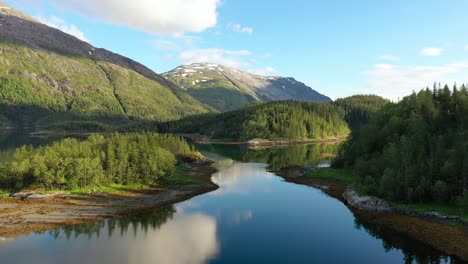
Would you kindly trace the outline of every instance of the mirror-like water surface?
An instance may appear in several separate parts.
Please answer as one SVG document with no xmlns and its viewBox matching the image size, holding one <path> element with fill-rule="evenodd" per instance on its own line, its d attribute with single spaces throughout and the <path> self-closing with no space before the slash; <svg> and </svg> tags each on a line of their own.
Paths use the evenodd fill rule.
<svg viewBox="0 0 468 264">
<path fill-rule="evenodd" d="M 218 190 L 169 207 L 108 221 L 68 227 L 21 237 L 12 241 L 0 242 L 0 263 L 67 263 L 71 264 L 94 263 L 110 264 L 119 263 L 166 263 L 170 264 L 187 263 L 414 263 L 450 263 L 450 258 L 424 245 L 362 222 L 342 203 L 313 188 L 287 183 L 267 170 L 290 164 L 307 164 L 307 160 L 317 163 L 327 158 L 324 154 L 337 150 L 335 145 L 312 145 L 278 149 L 252 150 L 237 146 L 200 146 L 206 156 L 216 159 L 219 172 L 212 176 L 213 181 L 221 186 Z"/>
</svg>

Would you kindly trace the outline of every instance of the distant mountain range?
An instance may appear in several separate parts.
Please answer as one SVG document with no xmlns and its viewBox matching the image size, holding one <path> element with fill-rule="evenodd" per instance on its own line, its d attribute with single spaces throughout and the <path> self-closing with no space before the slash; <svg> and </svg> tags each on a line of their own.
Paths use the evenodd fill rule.
<svg viewBox="0 0 468 264">
<path fill-rule="evenodd" d="M 332 102 L 330 98 L 317 92 L 303 83 L 291 78 L 271 76 L 261 76 L 217 64 L 201 63 L 181 66 L 169 72 L 162 74 L 169 80 L 173 82 L 182 89 L 200 101 L 218 110 L 223 111 L 233 110 L 251 102 L 258 101 L 275 101 L 290 100 L 303 101 Z"/>
</svg>

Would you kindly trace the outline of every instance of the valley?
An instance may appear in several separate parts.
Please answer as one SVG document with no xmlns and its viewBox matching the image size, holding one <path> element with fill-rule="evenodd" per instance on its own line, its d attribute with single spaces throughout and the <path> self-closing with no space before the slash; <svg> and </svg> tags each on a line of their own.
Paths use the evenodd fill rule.
<svg viewBox="0 0 468 264">
<path fill-rule="evenodd" d="M 230 22 L 224 28 L 217 26 L 207 31 L 211 40 L 206 42 L 197 36 L 205 29 L 194 28 L 188 32 L 166 29 L 179 26 L 189 15 L 178 17 L 177 23 L 142 23 L 130 14 L 135 10 L 125 10 L 126 19 L 115 23 L 115 16 L 93 13 L 94 8 L 116 7 L 104 1 L 81 10 L 73 19 L 81 20 L 84 13 L 104 19 L 86 23 L 112 28 L 92 40 L 143 58 L 148 66 L 129 57 L 93 45 L 77 27 L 58 17 L 42 17 L 29 15 L 0 1 L 0 263 L 27 263 L 32 257 L 40 263 L 206 263 L 303 263 L 465 263 L 468 259 L 468 90 L 464 83 L 423 85 L 430 79 L 460 72 L 468 66 L 463 62 L 434 66 L 398 66 L 402 58 L 388 55 L 378 57 L 373 69 L 365 70 L 356 65 L 360 72 L 350 77 L 341 61 L 350 59 L 340 51 L 301 55 L 314 67 L 294 63 L 290 55 L 301 42 L 289 42 L 278 49 L 284 70 L 295 67 L 297 71 L 278 71 L 272 67 L 254 68 L 261 63 L 277 61 L 270 52 L 199 47 L 231 33 L 253 38 L 254 29 Z M 419 55 L 430 59 L 444 55 L 444 49 L 424 48 Z M 400 97 L 402 81 L 410 82 L 412 91 Z M 347 87 L 335 86 L 317 79 L 331 79 L 345 83 Z M 145 42 L 148 49 L 144 54 L 130 43 Z M 160 14 L 152 8 L 151 19 L 174 19 Z M 126 33 L 127 38 L 109 37 L 112 31 Z M 389 99 L 368 93 L 369 89 L 381 95 L 395 93 Z M 69 15 L 66 0 L 58 10 Z M 165 53 L 157 56 L 150 53 L 156 48 Z M 228 42 L 234 46 L 241 40 L 236 37 Z M 331 72 L 324 73 L 339 56 Z M 318 45 L 328 33 L 313 41 Z M 105 38 L 115 39 L 111 46 Z"/>
</svg>

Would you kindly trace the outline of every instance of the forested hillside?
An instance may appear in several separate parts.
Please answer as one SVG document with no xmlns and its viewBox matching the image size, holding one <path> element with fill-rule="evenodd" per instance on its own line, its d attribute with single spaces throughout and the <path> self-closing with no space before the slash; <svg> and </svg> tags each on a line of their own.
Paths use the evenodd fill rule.
<svg viewBox="0 0 468 264">
<path fill-rule="evenodd" d="M 329 103 L 298 102 L 294 101 L 284 101 L 280 102 L 263 102 L 255 103 L 234 111 L 224 113 L 199 115 L 186 118 L 173 122 L 164 123 L 160 125 L 160 130 L 181 133 L 197 133 L 209 136 L 215 138 L 223 138 L 231 140 L 248 140 L 257 138 L 274 140 L 277 139 L 321 139 L 333 137 L 346 136 L 349 132 L 348 126 L 344 120 L 344 112 L 342 108 Z"/>
<path fill-rule="evenodd" d="M 47 128 L 51 125 L 63 125 L 72 121 L 81 122 L 85 128 L 91 121 L 112 124 L 120 124 L 132 120 L 147 120 L 160 121 L 175 120 L 189 115 L 207 112 L 213 109 L 201 103 L 167 80 L 144 66 L 130 59 L 103 49 L 99 49 L 70 35 L 36 21 L 18 11 L 8 8 L 1 8 L 0 13 L 2 23 L 0 30 L 0 123 L 3 127 L 28 126 L 37 129 Z M 96 122 L 92 128 L 103 126 Z"/>
<path fill-rule="evenodd" d="M 372 114 L 383 108 L 387 104 L 391 102 L 379 96 L 373 95 L 355 95 L 350 97 L 337 99 L 334 104 L 341 107 L 345 110 L 345 118 L 350 127 L 351 130 L 355 130 L 360 128 L 363 125 L 368 123 Z"/>
<path fill-rule="evenodd" d="M 406 97 L 400 102 L 396 104 L 388 104 L 372 118 L 370 123 L 352 134 L 350 139 L 341 150 L 335 162 L 334 166 L 354 169 L 359 178 L 358 185 L 365 192 L 395 201 L 416 202 L 461 203 L 468 206 L 468 92 L 464 85 L 459 88 L 455 87 L 451 89 L 446 86 L 442 89 L 424 90 Z"/>
</svg>

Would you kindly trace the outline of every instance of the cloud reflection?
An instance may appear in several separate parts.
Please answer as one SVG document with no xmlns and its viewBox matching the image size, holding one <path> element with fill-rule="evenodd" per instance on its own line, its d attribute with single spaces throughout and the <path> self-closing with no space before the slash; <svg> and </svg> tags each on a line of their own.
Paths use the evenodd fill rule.
<svg viewBox="0 0 468 264">
<path fill-rule="evenodd" d="M 173 220 L 164 225 L 158 230 L 148 235 L 147 240 L 141 240 L 132 246 L 129 251 L 128 257 L 129 263 L 147 263 L 174 264 L 197 263 L 204 263 L 218 254 L 219 247 L 216 234 L 217 226 L 215 219 L 209 216 L 201 214 L 190 214 L 188 215 L 182 214 L 175 216 Z"/>
<path fill-rule="evenodd" d="M 203 214 L 186 214 L 182 212 L 176 214 L 169 220 L 158 228 L 145 226 L 141 223 L 131 223 L 132 229 L 122 229 L 122 225 L 115 230 L 113 236 L 109 232 L 108 223 L 100 227 L 94 235 L 80 235 L 70 240 L 63 236 L 53 239 L 49 237 L 33 237 L 26 243 L 21 244 L 21 239 L 6 245 L 8 247 L 3 252 L 0 263 L 31 263 L 40 264 L 57 263 L 78 264 L 89 263 L 112 264 L 136 263 L 141 264 L 172 264 L 205 263 L 217 256 L 220 247 L 217 236 L 217 223 L 214 217 Z M 39 242 L 35 239 L 44 239 Z M 30 257 L 34 255 L 34 261 Z"/>
<path fill-rule="evenodd" d="M 266 173 L 267 164 L 255 163 L 247 163 L 232 162 L 232 159 L 231 162 L 223 162 L 223 169 L 213 175 L 211 180 L 222 188 L 208 194 L 209 195 L 219 195 L 234 194 L 245 195 L 249 193 L 252 188 L 256 188 L 258 186 L 254 183 L 260 179 L 273 179 L 274 175 L 270 173 Z"/>
</svg>

